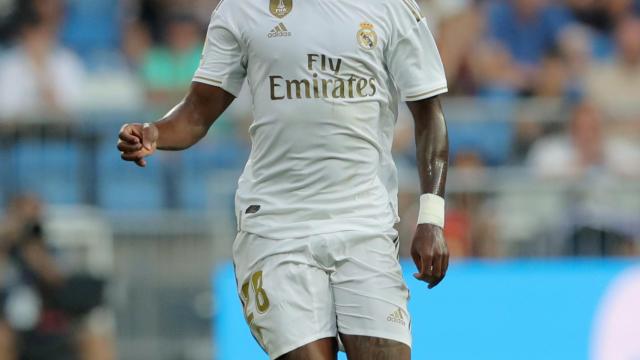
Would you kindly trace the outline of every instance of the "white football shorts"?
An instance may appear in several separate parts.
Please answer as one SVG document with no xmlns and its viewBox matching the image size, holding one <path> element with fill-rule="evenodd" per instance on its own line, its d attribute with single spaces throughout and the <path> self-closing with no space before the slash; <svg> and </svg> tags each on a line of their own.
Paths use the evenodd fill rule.
<svg viewBox="0 0 640 360">
<path fill-rule="evenodd" d="M 284 240 L 269 239 L 245 232 L 238 233 L 233 248 L 233 254 L 239 295 L 243 303 L 245 317 L 253 335 L 272 360 L 302 346 L 323 338 L 336 337 L 338 333 L 376 337 L 397 341 L 411 346 L 410 319 L 407 308 L 409 293 L 403 278 L 398 258 L 397 232 L 390 230 L 388 234 L 371 234 L 349 231 Z"/>
</svg>

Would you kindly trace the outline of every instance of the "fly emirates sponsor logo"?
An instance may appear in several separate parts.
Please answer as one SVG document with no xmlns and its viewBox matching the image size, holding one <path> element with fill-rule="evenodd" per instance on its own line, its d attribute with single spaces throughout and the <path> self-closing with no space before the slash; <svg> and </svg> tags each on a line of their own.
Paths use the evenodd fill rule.
<svg viewBox="0 0 640 360">
<path fill-rule="evenodd" d="M 307 54 L 307 68 L 310 72 L 310 76 L 305 79 L 287 79 L 283 76 L 277 75 L 273 75 L 269 76 L 270 86 L 270 97 L 272 101 L 299 99 L 347 99 L 373 97 L 377 91 L 376 78 L 365 78 L 350 74 L 341 74 L 341 70 L 343 63 L 342 58 L 332 58 L 325 55 L 317 54 Z M 333 76 L 329 78 L 320 77 L 319 72 L 324 73 L 332 72 Z"/>
</svg>

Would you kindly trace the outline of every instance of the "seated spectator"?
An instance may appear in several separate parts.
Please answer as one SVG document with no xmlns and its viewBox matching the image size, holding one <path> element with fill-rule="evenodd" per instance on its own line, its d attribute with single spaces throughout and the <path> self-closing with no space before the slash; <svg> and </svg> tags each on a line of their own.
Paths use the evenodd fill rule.
<svg viewBox="0 0 640 360">
<path fill-rule="evenodd" d="M 640 149 L 633 143 L 614 136 L 608 136 L 604 133 L 602 116 L 597 108 L 589 104 L 582 104 L 576 108 L 570 122 L 567 134 L 552 135 L 542 138 L 535 143 L 529 153 L 527 161 L 535 174 L 542 177 L 580 179 L 590 174 L 640 177 Z"/>
<path fill-rule="evenodd" d="M 47 344 L 41 344 L 45 347 L 52 345 L 59 351 L 49 354 L 52 359 L 58 359 L 62 356 L 70 355 L 71 344 L 64 335 L 71 329 L 69 323 L 54 310 L 42 312 L 41 299 L 36 293 L 49 294 L 51 290 L 60 286 L 64 280 L 61 272 L 47 249 L 42 237 L 42 225 L 40 220 L 41 206 L 38 200 L 30 196 L 18 197 L 10 203 L 0 229 L 0 252 L 7 261 L 2 272 L 3 276 L 0 280 L 0 321 L 4 324 L 4 331 L 0 331 L 4 337 L 0 342 L 5 344 L 4 349 L 7 353 L 0 354 L 1 359 L 13 360 L 16 355 L 21 359 L 42 352 L 42 348 L 25 348 L 20 343 L 28 338 L 34 338 L 32 329 L 39 327 L 46 333 L 61 335 L 48 337 Z M 49 303 L 49 297 L 45 295 L 46 302 Z"/>
<path fill-rule="evenodd" d="M 587 78 L 586 89 L 587 95 L 590 100 L 605 110 L 609 114 L 619 118 L 640 119 L 640 17 L 628 17 L 619 23 L 616 29 L 615 36 L 617 47 L 617 54 L 612 61 L 594 65 L 590 70 Z"/>
<path fill-rule="evenodd" d="M 46 241 L 42 217 L 42 206 L 37 198 L 29 195 L 16 197 L 9 205 L 0 226 L 0 359 L 5 360 L 27 359 L 32 360 L 74 360 L 78 359 L 107 360 L 112 359 L 113 347 L 92 345 L 98 337 L 93 335 L 85 322 L 102 303 L 103 281 L 86 275 L 68 275 L 63 273 Z"/>
<path fill-rule="evenodd" d="M 150 102 L 163 105 L 173 103 L 184 95 L 191 83 L 193 75 L 199 64 L 201 58 L 203 39 L 199 25 L 192 17 L 182 15 L 171 18 L 168 23 L 165 37 L 166 43 L 151 50 L 146 57 L 142 69 L 142 74 L 147 87 Z"/>
<path fill-rule="evenodd" d="M 27 118 L 40 117 L 53 118 L 66 115 L 74 111 L 77 107 L 81 98 L 84 75 L 83 64 L 70 52 L 61 47 L 56 40 L 55 33 L 47 23 L 34 18 L 26 22 L 22 25 L 17 45 L 0 58 L 0 118 Z"/>
</svg>

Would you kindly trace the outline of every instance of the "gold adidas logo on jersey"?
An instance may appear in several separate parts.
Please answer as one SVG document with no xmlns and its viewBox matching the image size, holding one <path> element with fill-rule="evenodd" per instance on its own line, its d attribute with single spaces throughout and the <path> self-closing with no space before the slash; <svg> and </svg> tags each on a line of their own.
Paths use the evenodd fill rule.
<svg viewBox="0 0 640 360">
<path fill-rule="evenodd" d="M 285 25 L 281 22 L 272 29 L 267 35 L 268 38 L 281 37 L 288 37 L 292 35 L 288 30 Z"/>
<path fill-rule="evenodd" d="M 362 49 L 367 50 L 371 50 L 376 47 L 378 42 L 378 38 L 377 34 L 374 29 L 374 25 L 370 23 L 364 22 L 360 24 L 360 28 L 356 35 L 358 43 Z"/>
<path fill-rule="evenodd" d="M 282 18 L 288 15 L 292 10 L 292 0 L 270 0 L 270 5 L 269 7 L 271 14 L 279 18 Z"/>
</svg>

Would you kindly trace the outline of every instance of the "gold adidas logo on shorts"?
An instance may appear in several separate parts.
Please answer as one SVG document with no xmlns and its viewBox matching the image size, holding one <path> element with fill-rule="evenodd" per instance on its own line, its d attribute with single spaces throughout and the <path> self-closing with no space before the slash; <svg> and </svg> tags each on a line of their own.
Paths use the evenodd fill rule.
<svg viewBox="0 0 640 360">
<path fill-rule="evenodd" d="M 267 36 L 268 38 L 281 37 L 287 37 L 291 36 L 291 32 L 289 32 L 285 25 L 281 22 L 273 28 L 268 34 Z"/>
<path fill-rule="evenodd" d="M 402 325 L 402 326 L 406 326 L 406 322 L 402 313 L 404 311 L 400 308 L 399 308 L 387 316 L 387 321 L 390 322 Z"/>
</svg>

